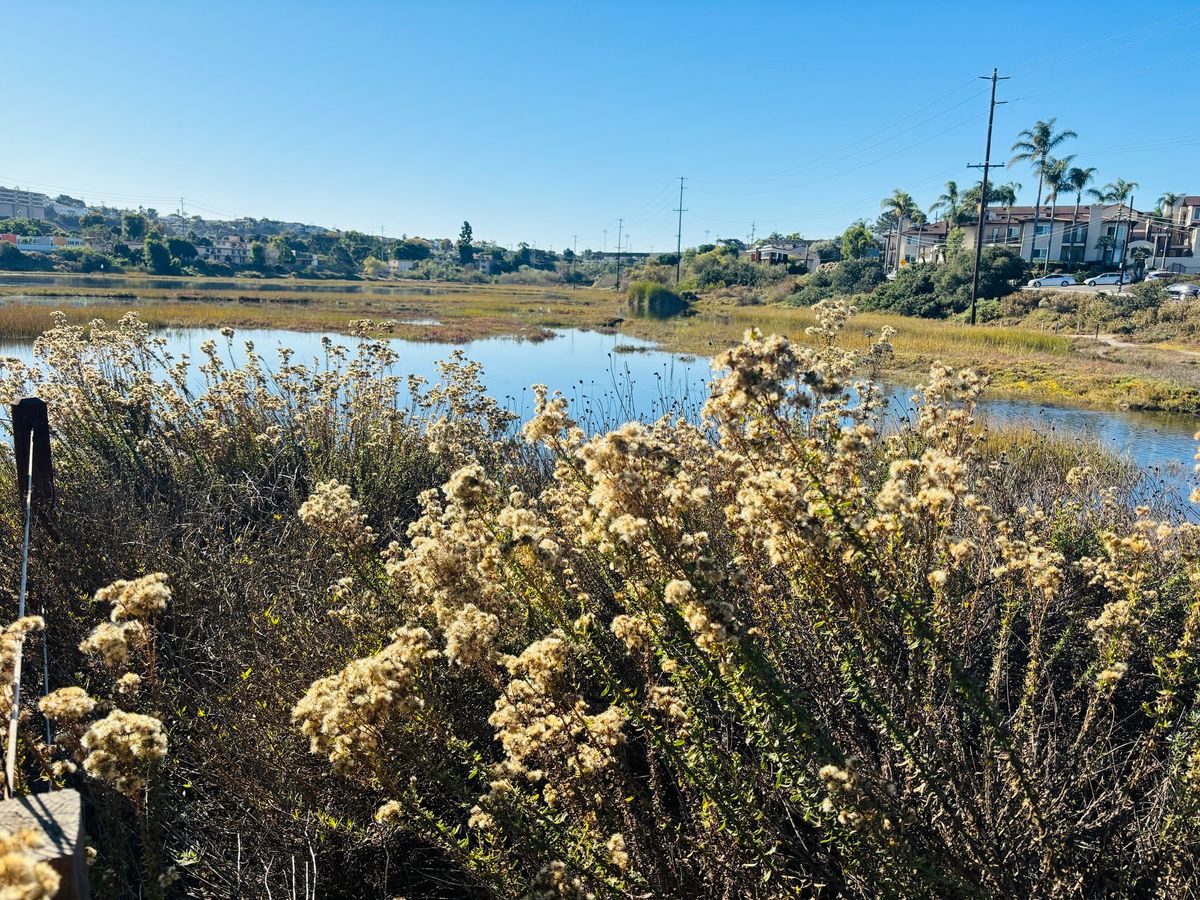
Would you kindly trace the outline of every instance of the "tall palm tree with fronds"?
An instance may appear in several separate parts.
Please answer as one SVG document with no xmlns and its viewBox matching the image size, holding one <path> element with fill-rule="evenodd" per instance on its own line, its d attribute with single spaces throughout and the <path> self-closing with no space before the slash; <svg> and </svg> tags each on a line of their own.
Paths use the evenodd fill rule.
<svg viewBox="0 0 1200 900">
<path fill-rule="evenodd" d="M 1118 236 L 1126 202 L 1130 200 L 1134 192 L 1140 185 L 1135 182 L 1129 182 L 1119 178 L 1100 189 L 1090 189 L 1089 193 L 1098 201 L 1102 203 L 1119 205 L 1118 222 Z M 1114 249 L 1117 244 L 1114 240 Z"/>
<path fill-rule="evenodd" d="M 963 196 L 959 192 L 957 182 L 952 180 L 945 183 L 945 192 L 939 196 L 929 209 L 930 214 L 942 214 L 942 220 L 946 222 L 948 232 L 950 227 L 961 223 L 966 211 L 966 207 Z"/>
<path fill-rule="evenodd" d="M 905 217 L 910 217 L 918 209 L 911 195 L 896 187 L 892 193 L 881 201 L 881 209 L 894 214 L 896 218 L 895 228 L 896 236 L 896 254 L 895 261 L 898 269 L 900 254 L 901 224 Z M 885 253 L 885 268 L 887 268 L 887 259 Z"/>
<path fill-rule="evenodd" d="M 1173 232 L 1172 208 L 1185 196 L 1182 194 L 1168 191 L 1163 193 L 1158 200 L 1160 214 L 1161 213 L 1167 220 L 1165 228 L 1167 238 L 1164 248 L 1164 266 L 1166 255 L 1170 248 L 1170 242 Z"/>
<path fill-rule="evenodd" d="M 1016 203 L 1018 194 L 1022 187 L 1021 183 L 1009 182 L 998 186 L 994 190 L 995 201 L 1003 204 L 1007 207 L 1004 241 L 1007 246 L 1009 228 L 1011 224 L 1012 208 Z"/>
<path fill-rule="evenodd" d="M 1047 244 L 1044 271 L 1048 272 L 1054 233 L 1057 201 L 1060 192 L 1069 188 L 1067 178 L 1074 155 L 1061 159 L 1049 159 L 1046 164 L 1044 175 L 1044 180 L 1051 202 L 1050 229 L 1047 238 Z"/>
<path fill-rule="evenodd" d="M 1075 202 L 1070 232 L 1073 236 L 1078 224 L 1078 214 L 1083 193 L 1094 180 L 1097 169 L 1093 167 L 1084 168 L 1073 167 L 1066 173 L 1066 187 L 1075 192 Z"/>
<path fill-rule="evenodd" d="M 1032 264 L 1033 251 L 1040 214 L 1040 208 L 1046 164 L 1052 151 L 1066 141 L 1078 137 L 1077 133 L 1071 129 L 1055 133 L 1056 118 L 1051 117 L 1048 121 L 1039 120 L 1031 127 L 1020 132 L 1011 149 L 1014 154 L 1008 164 L 1024 161 L 1030 163 L 1038 175 L 1038 188 L 1035 206 L 1034 236 L 1031 247 L 1029 260 Z"/>
</svg>

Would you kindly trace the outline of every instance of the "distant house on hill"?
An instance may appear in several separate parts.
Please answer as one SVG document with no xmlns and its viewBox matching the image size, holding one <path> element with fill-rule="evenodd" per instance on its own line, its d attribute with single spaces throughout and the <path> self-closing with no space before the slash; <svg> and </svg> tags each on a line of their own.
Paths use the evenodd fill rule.
<svg viewBox="0 0 1200 900">
<path fill-rule="evenodd" d="M 821 263 L 819 255 L 811 249 L 815 241 L 788 239 L 771 240 L 765 239 L 757 242 L 745 250 L 742 255 L 753 262 L 771 264 L 807 265 L 809 270 L 815 270 Z"/>
</svg>

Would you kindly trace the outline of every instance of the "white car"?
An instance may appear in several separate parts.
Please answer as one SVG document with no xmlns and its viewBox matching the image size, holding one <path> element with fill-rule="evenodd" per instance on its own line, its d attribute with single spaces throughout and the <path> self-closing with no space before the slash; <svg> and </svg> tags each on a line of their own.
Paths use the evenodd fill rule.
<svg viewBox="0 0 1200 900">
<path fill-rule="evenodd" d="M 1027 287 L 1039 288 L 1043 287 L 1058 286 L 1064 287 L 1069 286 L 1076 285 L 1077 282 L 1073 275 L 1062 273 L 1052 273 L 1034 279 L 1028 282 Z"/>
<path fill-rule="evenodd" d="M 1189 283 L 1179 283 L 1168 286 L 1167 293 L 1174 299 L 1180 300 L 1200 297 L 1200 285 Z"/>
<path fill-rule="evenodd" d="M 1110 284 L 1128 284 L 1130 281 L 1129 273 L 1111 272 L 1113 273 L 1103 273 L 1087 280 L 1085 284 L 1089 286 L 1105 285 Z"/>
<path fill-rule="evenodd" d="M 1176 274 L 1166 270 L 1153 270 L 1148 272 L 1144 279 L 1148 281 L 1163 280 L 1171 278 Z"/>
</svg>

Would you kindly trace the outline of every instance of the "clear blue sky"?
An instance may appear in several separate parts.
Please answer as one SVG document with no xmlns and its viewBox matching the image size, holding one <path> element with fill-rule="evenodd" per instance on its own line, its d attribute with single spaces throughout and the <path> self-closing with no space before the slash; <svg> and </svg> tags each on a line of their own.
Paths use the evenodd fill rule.
<svg viewBox="0 0 1200 900">
<path fill-rule="evenodd" d="M 900 186 L 928 207 L 949 177 L 970 185 L 979 175 L 964 165 L 982 161 L 987 99 L 982 75 L 996 65 L 1013 80 L 1001 83 L 993 154 L 1003 162 L 1018 130 L 1051 115 L 1081 135 L 1069 148 L 1080 165 L 1098 167 L 1100 183 L 1121 177 L 1140 183 L 1135 205 L 1149 209 L 1164 190 L 1200 194 L 1200 137 L 1195 74 L 1200 57 L 1200 6 L 1193 0 L 987 3 L 572 3 L 160 2 L 21 2 L 0 12 L 5 40 L 0 184 L 81 195 L 88 201 L 174 210 L 184 195 L 189 214 L 262 216 L 398 235 L 453 236 L 468 218 L 477 237 L 563 249 L 577 233 L 579 248 L 615 247 L 618 216 L 638 249 L 674 247 L 679 175 L 687 175 L 683 243 L 776 230 L 829 237 L 859 216 L 875 217 L 881 197 Z M 1032 203 L 1037 180 L 1022 166 L 998 175 L 1024 183 L 1023 201 Z"/>
</svg>

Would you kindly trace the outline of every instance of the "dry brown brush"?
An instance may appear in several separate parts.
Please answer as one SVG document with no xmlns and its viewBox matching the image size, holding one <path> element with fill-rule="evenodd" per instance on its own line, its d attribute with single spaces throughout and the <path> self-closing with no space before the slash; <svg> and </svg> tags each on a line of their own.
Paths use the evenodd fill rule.
<svg viewBox="0 0 1200 900">
<path fill-rule="evenodd" d="M 889 354 L 888 333 L 862 353 L 839 349 L 836 338 L 851 309 L 823 303 L 810 348 L 755 334 L 721 357 L 702 421 L 635 422 L 589 437 L 572 422 L 564 399 L 539 387 L 537 413 L 514 441 L 509 418 L 483 395 L 470 364 L 453 359 L 440 385 L 402 384 L 386 343 L 368 342 L 352 357 L 332 345 L 319 365 L 224 367 L 217 346 L 205 350 L 206 389 L 198 394 L 134 318 L 111 330 L 59 328 L 42 339 L 43 372 L 13 371 L 9 392 L 35 386 L 54 408 L 60 468 L 59 545 L 41 547 L 37 564 L 58 684 L 99 681 L 74 649 L 96 622 L 80 600 L 114 579 L 168 572 L 171 602 L 153 614 L 155 703 L 171 747 L 150 780 L 107 795 L 78 778 L 117 830 L 125 813 L 125 846 L 160 851 L 181 877 L 170 889 L 198 896 L 259 896 L 291 860 L 314 861 L 323 897 L 399 891 L 413 896 L 1188 896 L 1197 892 L 1200 791 L 1196 645 L 1200 624 L 1200 535 L 1194 526 L 1130 502 L 1125 473 L 1099 453 L 1077 460 L 990 443 L 972 413 L 982 385 L 974 375 L 935 365 L 911 420 L 889 428 L 873 376 Z M 113 891 L 134 895 L 147 870 L 111 858 Z"/>
</svg>

